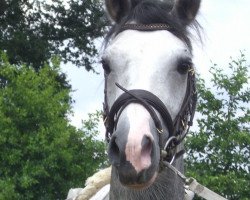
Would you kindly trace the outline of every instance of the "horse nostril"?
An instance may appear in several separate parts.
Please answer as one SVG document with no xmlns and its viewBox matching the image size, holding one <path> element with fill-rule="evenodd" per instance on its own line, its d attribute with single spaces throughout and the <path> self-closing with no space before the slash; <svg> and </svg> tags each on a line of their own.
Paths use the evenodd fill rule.
<svg viewBox="0 0 250 200">
<path fill-rule="evenodd" d="M 110 145 L 109 148 L 109 156 L 111 163 L 115 164 L 119 163 L 119 160 L 120 150 L 116 142 L 116 137 L 115 137 L 113 138 L 112 138 L 109 145 Z"/>
<path fill-rule="evenodd" d="M 152 148 L 153 143 L 151 138 L 147 136 L 144 136 L 142 140 L 142 148 L 141 153 L 142 157 L 147 156 L 151 154 Z"/>
</svg>

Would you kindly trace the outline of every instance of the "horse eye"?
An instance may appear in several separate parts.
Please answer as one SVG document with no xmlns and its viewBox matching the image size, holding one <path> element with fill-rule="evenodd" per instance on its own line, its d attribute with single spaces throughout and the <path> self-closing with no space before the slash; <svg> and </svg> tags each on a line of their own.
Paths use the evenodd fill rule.
<svg viewBox="0 0 250 200">
<path fill-rule="evenodd" d="M 105 74 L 109 74 L 111 71 L 110 67 L 107 61 L 103 60 L 101 61 L 102 65 L 102 66 L 104 70 Z"/>
<path fill-rule="evenodd" d="M 191 60 L 181 60 L 183 61 L 179 61 L 177 68 L 177 71 L 181 74 L 186 74 L 190 68 L 192 68 L 193 65 Z"/>
</svg>

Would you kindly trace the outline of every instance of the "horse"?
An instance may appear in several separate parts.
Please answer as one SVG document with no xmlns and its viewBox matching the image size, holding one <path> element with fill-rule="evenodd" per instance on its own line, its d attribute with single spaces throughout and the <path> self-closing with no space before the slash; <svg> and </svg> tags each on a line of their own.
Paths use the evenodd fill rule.
<svg viewBox="0 0 250 200">
<path fill-rule="evenodd" d="M 191 28 L 198 30 L 199 26 L 196 17 L 199 11 L 201 0 L 112 0 L 105 0 L 107 13 L 112 22 L 112 26 L 106 36 L 104 49 L 102 55 L 102 63 L 105 78 L 104 103 L 104 121 L 106 129 L 106 136 L 108 143 L 108 156 L 112 167 L 109 200 L 137 200 L 141 199 L 148 200 L 168 200 L 184 200 L 184 182 L 176 173 L 165 167 L 164 162 L 169 163 L 184 174 L 184 162 L 183 158 L 184 148 L 183 141 L 192 123 L 197 99 L 195 85 L 195 78 L 191 40 L 189 30 Z"/>
</svg>

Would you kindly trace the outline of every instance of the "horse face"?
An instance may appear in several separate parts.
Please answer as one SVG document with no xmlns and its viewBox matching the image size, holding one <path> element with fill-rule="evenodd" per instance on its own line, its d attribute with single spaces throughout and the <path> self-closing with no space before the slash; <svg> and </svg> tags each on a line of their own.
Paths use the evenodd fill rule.
<svg viewBox="0 0 250 200">
<path fill-rule="evenodd" d="M 191 63 L 191 50 L 185 42 L 173 34 L 166 30 L 151 31 L 147 32 L 132 30 L 125 30 L 114 37 L 105 50 L 103 55 L 104 69 L 106 74 L 107 104 L 111 107 L 115 101 L 123 92 L 114 83 L 118 83 L 128 90 L 137 89 L 141 89 L 146 90 L 156 95 L 166 106 L 173 120 L 178 113 L 182 104 L 185 95 L 187 84 L 187 76 L 188 68 Z M 159 136 L 152 118 L 147 109 L 140 104 L 136 103 L 130 103 L 124 108 L 120 114 L 118 122 L 110 140 L 108 153 L 110 161 L 120 182 L 125 186 L 133 188 L 144 188 L 149 186 L 156 180 L 159 169 L 160 153 L 160 146 L 164 145 L 168 137 L 168 132 L 167 127 L 164 127 L 163 144 L 159 144 Z M 173 15 L 179 16 L 184 26 L 191 22 L 199 9 L 194 6 L 189 6 L 188 3 L 195 4 L 201 1 L 179 0 L 171 11 Z M 106 0 L 106 4 L 108 8 L 111 18 L 118 23 L 124 17 L 135 1 L 126 1 Z M 184 5 L 180 4 L 185 4 L 185 10 L 190 12 L 181 13 Z M 120 11 L 123 7 L 123 12 Z"/>
<path fill-rule="evenodd" d="M 187 70 L 186 65 L 191 63 L 191 55 L 186 45 L 180 40 L 167 31 L 141 32 L 128 30 L 119 34 L 107 48 L 102 58 L 109 67 L 109 73 L 107 76 L 107 89 L 108 105 L 112 105 L 117 98 L 122 94 L 121 90 L 115 86 L 116 82 L 128 90 L 135 89 L 141 89 L 149 91 L 159 97 L 165 104 L 174 119 L 179 110 L 185 94 L 187 78 Z M 115 132 L 113 134 L 109 147 L 109 157 L 112 165 L 116 167 L 121 183 L 128 186 L 139 187 L 143 187 L 153 182 L 157 175 L 160 157 L 158 132 L 148 111 L 141 104 L 131 103 L 121 112 Z M 168 133 L 166 126 L 164 132 Z M 167 133 L 164 137 L 168 137 Z"/>
</svg>

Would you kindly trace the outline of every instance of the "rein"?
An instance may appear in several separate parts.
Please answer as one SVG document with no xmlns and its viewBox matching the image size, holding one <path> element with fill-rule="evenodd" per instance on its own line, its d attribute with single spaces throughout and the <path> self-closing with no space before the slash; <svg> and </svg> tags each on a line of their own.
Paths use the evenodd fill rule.
<svg viewBox="0 0 250 200">
<path fill-rule="evenodd" d="M 145 90 L 135 89 L 137 90 L 127 90 L 117 83 L 116 84 L 117 88 L 118 87 L 125 92 L 119 96 L 113 104 L 110 109 L 107 100 L 107 74 L 105 74 L 104 105 L 104 111 L 103 115 L 104 119 L 104 124 L 106 128 L 106 140 L 109 142 L 115 129 L 122 111 L 131 103 L 138 103 L 142 105 L 150 114 L 155 124 L 155 126 L 159 135 L 159 143 L 161 151 L 161 160 L 171 163 L 177 158 L 185 152 L 183 150 L 177 153 L 177 147 L 183 140 L 187 134 L 189 130 L 190 126 L 192 126 L 196 106 L 197 98 L 195 80 L 195 74 L 192 66 L 188 71 L 187 83 L 187 87 L 183 102 L 181 108 L 179 112 L 173 121 L 167 108 L 161 100 L 157 96 L 150 92 Z M 138 24 L 124 24 L 120 31 L 128 30 L 149 31 L 164 30 L 168 30 L 171 28 L 166 24 L 150 24 L 146 25 Z M 162 146 L 162 135 L 165 134 L 163 129 L 162 122 L 163 122 L 169 133 L 167 142 Z M 156 113 L 156 112 L 160 114 L 161 121 Z"/>
</svg>

